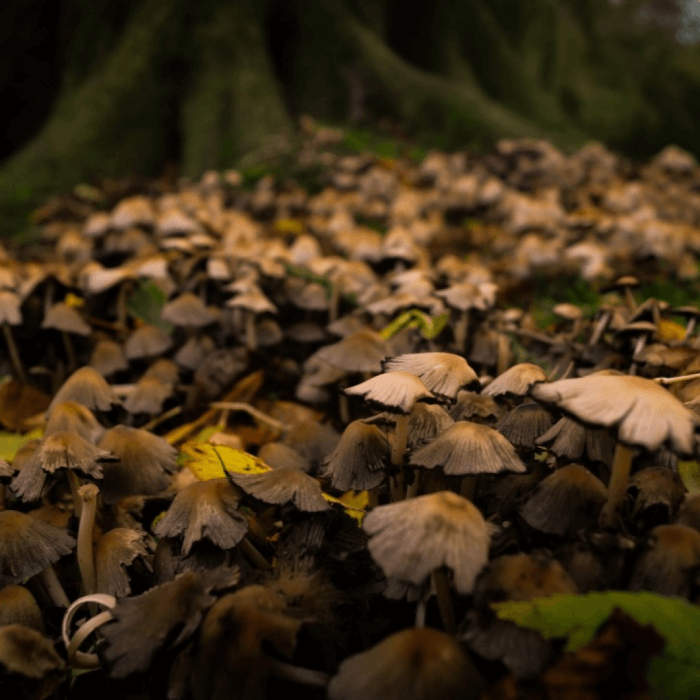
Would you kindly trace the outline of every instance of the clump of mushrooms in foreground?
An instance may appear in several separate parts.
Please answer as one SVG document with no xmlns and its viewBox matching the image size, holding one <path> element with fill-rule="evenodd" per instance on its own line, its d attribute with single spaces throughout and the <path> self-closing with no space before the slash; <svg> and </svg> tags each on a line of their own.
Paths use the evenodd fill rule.
<svg viewBox="0 0 700 700">
<path fill-rule="evenodd" d="M 642 284 L 660 270 L 676 269 L 679 283 L 696 282 L 700 206 L 691 195 L 700 170 L 691 156 L 671 146 L 642 168 L 632 183 L 617 156 L 594 143 L 567 157 L 543 141 L 502 141 L 489 157 L 431 152 L 421 163 L 342 153 L 334 130 L 313 128 L 303 146 L 299 168 L 324 164 L 325 179 L 317 195 L 269 176 L 248 187 L 236 171 L 140 190 L 106 191 L 103 207 L 70 194 L 35 213 L 45 238 L 36 260 L 0 249 L 0 314 L 5 352 L 0 357 L 0 422 L 5 430 L 0 465 L 0 690 L 6 697 L 61 698 L 101 692 L 105 697 L 258 700 L 294 695 L 341 700 L 525 697 L 523 687 L 552 689 L 560 664 L 572 662 L 557 642 L 497 614 L 498 605 L 614 591 L 643 591 L 700 605 L 700 486 L 694 477 L 700 429 L 700 342 L 695 332 L 700 310 L 641 295 Z M 544 279 L 563 278 L 596 293 L 594 304 L 552 304 L 550 322 L 537 325 L 532 290 Z M 589 683 L 598 694 L 615 675 L 610 643 Z M 638 658 L 634 640 L 615 659 Z"/>
</svg>

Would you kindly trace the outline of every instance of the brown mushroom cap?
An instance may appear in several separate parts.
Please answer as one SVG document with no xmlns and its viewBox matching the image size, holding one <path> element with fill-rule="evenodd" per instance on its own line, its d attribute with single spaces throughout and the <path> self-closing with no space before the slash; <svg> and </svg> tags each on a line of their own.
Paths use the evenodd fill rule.
<svg viewBox="0 0 700 700">
<path fill-rule="evenodd" d="M 687 408 L 663 387 L 648 379 L 636 376 L 592 374 L 586 377 L 560 380 L 548 384 L 542 383 L 533 386 L 530 393 L 537 400 L 550 405 L 554 405 L 585 424 L 616 428 L 618 440 L 625 445 L 643 447 L 652 452 L 666 446 L 680 454 L 691 455 L 696 452 L 696 434 L 700 429 L 699 417 Z"/>
<path fill-rule="evenodd" d="M 199 297 L 190 292 L 185 292 L 169 302 L 164 306 L 161 312 L 161 319 L 175 326 L 182 327 L 199 328 L 215 322 L 219 319 L 203 302 Z"/>
<path fill-rule="evenodd" d="M 109 411 L 113 405 L 118 404 L 119 400 L 113 393 L 109 385 L 101 375 L 92 367 L 86 366 L 77 370 L 69 376 L 55 395 L 47 411 L 49 415 L 55 405 L 67 401 L 73 401 L 81 404 L 92 410 Z"/>
<path fill-rule="evenodd" d="M 158 537 L 183 537 L 182 551 L 186 556 L 194 543 L 206 537 L 215 545 L 224 550 L 233 548 L 241 541 L 248 531 L 248 521 L 238 510 L 240 495 L 226 478 L 219 478 L 190 484 L 178 493 L 164 516 L 157 524 L 154 531 Z"/>
<path fill-rule="evenodd" d="M 0 627 L 0 663 L 8 674 L 18 674 L 27 678 L 39 680 L 46 677 L 49 673 L 61 671 L 65 668 L 64 661 L 56 651 L 53 642 L 38 631 L 20 624 L 10 624 Z"/>
<path fill-rule="evenodd" d="M 553 418 L 550 412 L 537 403 L 526 403 L 518 406 L 512 410 L 497 423 L 496 428 L 512 444 L 517 448 L 535 449 L 537 439 L 551 428 L 553 424 Z"/>
<path fill-rule="evenodd" d="M 416 585 L 423 584 L 432 571 L 445 565 L 453 571 L 455 589 L 462 594 L 471 593 L 478 573 L 487 562 L 490 536 L 487 524 L 480 512 L 470 501 L 451 492 L 444 491 L 373 508 L 364 518 L 363 529 L 371 536 L 368 545 L 371 555 L 387 575 Z"/>
<path fill-rule="evenodd" d="M 508 440 L 496 430 L 485 425 L 463 421 L 457 421 L 429 443 L 419 448 L 412 453 L 409 460 L 410 464 L 429 469 L 441 467 L 446 475 L 460 475 L 486 473 L 498 473 L 503 471 L 526 472 L 526 466 L 517 455 L 514 448 Z"/>
<path fill-rule="evenodd" d="M 459 643 L 445 633 L 431 628 L 414 629 L 410 628 L 390 635 L 374 646 L 343 661 L 327 689 L 329 700 L 475 700 L 483 681 Z"/>
<path fill-rule="evenodd" d="M 128 369 L 129 365 L 125 356 L 124 351 L 121 345 L 115 341 L 108 339 L 101 339 L 95 345 L 92 351 L 89 364 L 103 376 L 107 377 L 111 375 Z"/>
<path fill-rule="evenodd" d="M 178 575 L 174 580 L 155 587 L 140 595 L 121 599 L 112 611 L 115 621 L 102 628 L 101 632 L 107 643 L 102 655 L 108 665 L 110 678 L 125 678 L 135 673 L 147 671 L 151 667 L 154 657 L 161 649 L 170 649 L 187 640 L 199 627 L 206 612 L 217 601 L 213 591 L 231 587 L 237 583 L 239 576 L 238 569 L 220 568 L 199 574 L 188 572 Z"/>
<path fill-rule="evenodd" d="M 95 553 L 95 564 L 97 591 L 118 597 L 128 596 L 131 592 L 129 578 L 125 568 L 133 563 L 137 557 L 142 557 L 146 562 L 151 555 L 150 538 L 144 530 L 140 531 L 125 527 L 117 527 L 102 535 L 98 543 Z"/>
<path fill-rule="evenodd" d="M 47 472 L 52 474 L 59 469 L 77 470 L 94 478 L 102 478 L 102 461 L 116 461 L 115 457 L 107 451 L 97 447 L 83 438 L 79 434 L 63 431 L 53 432 L 44 438 L 38 450 L 38 454 L 42 469 Z"/>
<path fill-rule="evenodd" d="M 465 388 L 480 388 L 480 382 L 475 372 L 464 358 L 456 354 L 441 352 L 425 352 L 423 353 L 410 353 L 391 358 L 382 362 L 382 368 L 384 372 L 404 371 L 415 375 L 420 378 L 425 386 L 434 394 L 451 400 L 455 400 L 459 391 Z"/>
<path fill-rule="evenodd" d="M 40 572 L 72 551 L 75 544 L 73 537 L 65 530 L 51 525 L 24 513 L 12 510 L 0 511 L 0 585 L 19 583 Z"/>
<path fill-rule="evenodd" d="M 45 437 L 56 432 L 65 431 L 75 433 L 89 442 L 94 443 L 101 438 L 105 430 L 96 418 L 90 409 L 79 403 L 71 401 L 66 401 L 53 405 L 49 413 L 45 433 Z"/>
<path fill-rule="evenodd" d="M 325 475 L 330 477 L 332 487 L 341 491 L 354 490 L 362 490 L 376 488 L 385 478 L 384 470 L 390 454 L 389 444 L 385 434 L 374 425 L 370 425 L 360 420 L 352 422 L 346 427 L 336 448 L 324 461 Z"/>
<path fill-rule="evenodd" d="M 0 588 L 0 627 L 12 624 L 20 624 L 44 633 L 44 625 L 42 613 L 38 603 L 30 591 L 22 585 L 10 584 Z"/>
<path fill-rule="evenodd" d="M 386 341 L 377 333 L 370 329 L 363 329 L 346 336 L 338 342 L 320 348 L 314 355 L 332 366 L 347 372 L 368 372 L 377 373 L 381 371 L 381 362 L 389 353 L 389 347 Z"/>
<path fill-rule="evenodd" d="M 316 512 L 330 509 L 330 505 L 323 497 L 319 483 L 312 477 L 298 470 L 287 467 L 282 467 L 259 474 L 242 474 L 229 472 L 230 479 L 245 492 L 266 503 L 281 505 L 292 502 L 299 510 L 309 512 Z"/>
<path fill-rule="evenodd" d="M 143 325 L 132 332 L 127 339 L 124 346 L 124 352 L 127 359 L 132 360 L 150 357 L 155 357 L 169 350 L 172 346 L 173 342 L 171 336 L 166 333 L 161 329 L 151 325 Z"/>
<path fill-rule="evenodd" d="M 540 366 L 529 363 L 520 363 L 511 367 L 487 385 L 483 391 L 484 394 L 494 397 L 507 396 L 523 396 L 527 394 L 531 386 L 536 383 L 546 381 L 546 375 Z"/>
<path fill-rule="evenodd" d="M 118 425 L 106 431 L 97 446 L 116 456 L 120 462 L 106 465 L 103 470 L 104 475 L 101 487 L 101 493 L 106 503 L 111 504 L 126 496 L 155 494 L 165 489 L 170 483 L 169 474 L 177 470 L 176 460 L 177 452 L 166 440 L 147 431 L 122 425 Z"/>
</svg>

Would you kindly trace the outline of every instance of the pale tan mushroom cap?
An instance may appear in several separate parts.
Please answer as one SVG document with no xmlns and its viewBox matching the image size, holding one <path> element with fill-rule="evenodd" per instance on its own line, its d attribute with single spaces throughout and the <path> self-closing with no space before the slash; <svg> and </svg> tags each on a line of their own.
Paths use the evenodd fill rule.
<svg viewBox="0 0 700 700">
<path fill-rule="evenodd" d="M 455 589 L 462 594 L 469 594 L 473 589 L 476 577 L 487 562 L 490 536 L 488 525 L 479 511 L 470 501 L 451 492 L 444 491 L 377 507 L 364 517 L 363 528 L 370 536 L 368 547 L 373 558 L 388 576 L 418 585 L 423 583 L 433 570 L 445 566 L 453 571 Z"/>
<path fill-rule="evenodd" d="M 131 565 L 138 556 L 147 560 L 151 556 L 149 537 L 145 531 L 139 531 L 125 527 L 117 527 L 107 532 L 101 537 L 95 552 L 95 565 L 98 591 L 117 597 L 123 597 L 129 595 L 131 591 L 128 575 L 125 568 Z"/>
<path fill-rule="evenodd" d="M 344 389 L 345 394 L 362 396 L 369 403 L 378 406 L 382 409 L 397 413 L 408 414 L 417 400 L 434 398 L 434 396 L 426 387 L 420 379 L 414 375 L 407 372 L 397 371 L 379 375 L 357 385 Z"/>
<path fill-rule="evenodd" d="M 476 373 L 464 358 L 456 354 L 443 352 L 425 352 L 404 354 L 384 361 L 382 364 L 384 372 L 404 371 L 415 375 L 420 378 L 426 387 L 436 395 L 455 400 L 459 391 L 465 387 L 480 384 Z"/>
<path fill-rule="evenodd" d="M 163 308 L 161 312 L 161 319 L 175 326 L 197 328 L 205 326 L 218 320 L 216 315 L 206 306 L 199 297 L 190 292 L 186 292 L 167 303 Z"/>
<path fill-rule="evenodd" d="M 47 410 L 48 415 L 57 404 L 68 401 L 79 403 L 92 410 L 109 411 L 113 405 L 120 402 L 105 379 L 93 367 L 83 366 L 69 376 L 55 395 Z"/>
<path fill-rule="evenodd" d="M 430 469 L 440 466 L 447 475 L 461 475 L 485 473 L 496 473 L 507 471 L 522 473 L 526 471 L 526 466 L 517 455 L 514 448 L 508 440 L 496 430 L 486 425 L 463 421 L 457 421 L 429 443 L 418 449 L 409 457 L 410 464 Z"/>
<path fill-rule="evenodd" d="M 542 382 L 546 380 L 546 374 L 539 366 L 529 363 L 520 363 L 511 367 L 500 375 L 486 386 L 482 393 L 491 396 L 501 396 L 510 395 L 521 396 L 525 395 L 533 384 L 538 382 Z"/>
<path fill-rule="evenodd" d="M 52 474 L 59 469 L 65 469 L 78 470 L 95 478 L 102 478 L 102 466 L 99 461 L 107 460 L 116 461 L 115 457 L 105 450 L 97 447 L 76 433 L 64 431 L 56 431 L 45 437 L 38 450 L 39 459 L 43 470 Z"/>
<path fill-rule="evenodd" d="M 532 387 L 531 394 L 536 400 L 556 406 L 583 423 L 617 429 L 617 439 L 625 445 L 643 447 L 651 452 L 666 446 L 682 455 L 693 455 L 696 450 L 696 433 L 700 431 L 698 417 L 665 389 L 653 381 L 642 377 L 621 375 L 596 375 L 586 377 L 560 380 L 547 384 L 542 383 Z"/>
<path fill-rule="evenodd" d="M 389 347 L 384 339 L 377 333 L 370 329 L 363 329 L 349 335 L 337 342 L 320 348 L 314 356 L 321 359 L 332 366 L 347 372 L 381 372 L 381 362 L 389 352 Z"/>
</svg>

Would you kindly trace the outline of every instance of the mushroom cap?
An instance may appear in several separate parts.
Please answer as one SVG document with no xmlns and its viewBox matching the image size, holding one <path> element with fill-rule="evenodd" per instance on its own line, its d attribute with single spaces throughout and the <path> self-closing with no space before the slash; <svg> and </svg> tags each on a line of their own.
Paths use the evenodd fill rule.
<svg viewBox="0 0 700 700">
<path fill-rule="evenodd" d="M 479 511 L 470 501 L 448 490 L 373 508 L 364 518 L 363 528 L 370 536 L 368 547 L 371 555 L 387 576 L 418 585 L 423 584 L 433 570 L 445 566 L 453 571 L 455 588 L 461 595 L 472 592 L 477 575 L 487 562 L 490 536 L 488 525 Z"/>
<path fill-rule="evenodd" d="M 299 510 L 307 512 L 316 512 L 330 509 L 329 503 L 324 499 L 320 485 L 314 478 L 296 469 L 287 467 L 282 467 L 258 474 L 243 474 L 228 472 L 229 478 L 245 492 L 266 503 L 281 505 L 292 502 Z"/>
<path fill-rule="evenodd" d="M 108 460 L 116 461 L 115 457 L 105 450 L 97 447 L 76 433 L 64 431 L 56 431 L 45 437 L 38 449 L 38 454 L 42 469 L 47 472 L 52 474 L 59 469 L 77 470 L 94 478 L 102 478 L 102 467 L 100 462 Z"/>
<path fill-rule="evenodd" d="M 101 339 L 96 344 L 92 351 L 89 364 L 103 376 L 107 377 L 117 372 L 127 370 L 129 367 L 124 351 L 121 345 L 115 341 L 108 339 Z"/>
<path fill-rule="evenodd" d="M 155 376 L 143 376 L 136 384 L 132 393 L 124 400 L 123 405 L 126 411 L 131 414 L 137 414 L 142 413 L 150 415 L 156 415 L 162 412 L 162 408 L 164 403 L 173 393 L 172 385 L 164 382 L 159 378 Z"/>
<path fill-rule="evenodd" d="M 512 410 L 497 423 L 496 429 L 507 438 L 509 442 L 516 447 L 528 449 L 536 449 L 536 440 L 552 427 L 554 421 L 551 413 L 538 403 L 531 402 L 522 404 Z"/>
<path fill-rule="evenodd" d="M 447 475 L 460 475 L 486 473 L 498 473 L 503 471 L 526 472 L 526 466 L 517 455 L 514 448 L 508 440 L 496 430 L 488 426 L 466 421 L 457 421 L 429 443 L 417 449 L 410 455 L 409 464 L 430 469 L 440 466 Z"/>
<path fill-rule="evenodd" d="M 693 455 L 696 450 L 696 434 L 700 429 L 699 417 L 686 407 L 665 389 L 652 380 L 636 376 L 594 374 L 586 377 L 560 380 L 548 384 L 542 383 L 533 386 L 530 392 L 535 399 L 544 403 L 556 406 L 576 419 L 586 424 L 616 429 L 618 441 L 631 447 L 642 447 L 650 451 L 655 451 L 665 446 L 682 455 Z"/>
<path fill-rule="evenodd" d="M 431 628 L 410 628 L 390 635 L 369 649 L 345 659 L 330 682 L 327 690 L 329 700 L 467 700 L 476 697 L 481 681 L 469 658 L 456 640 L 445 633 Z"/>
<path fill-rule="evenodd" d="M 182 327 L 199 328 L 215 322 L 218 318 L 203 302 L 199 297 L 190 292 L 185 292 L 169 302 L 164 306 L 161 312 L 161 319 L 175 326 Z"/>
<path fill-rule="evenodd" d="M 178 493 L 163 518 L 157 524 L 154 531 L 158 537 L 183 537 L 182 553 L 186 555 L 190 552 L 192 545 L 205 537 L 218 547 L 225 550 L 234 548 L 248 532 L 248 521 L 237 509 L 240 499 L 240 492 L 234 488 L 227 478 L 219 478 L 190 484 Z"/>
<path fill-rule="evenodd" d="M 73 549 L 76 540 L 65 530 L 18 511 L 6 510 L 0 513 L 0 585 L 19 583 L 43 570 L 57 561 L 62 556 L 69 554 Z"/>
<path fill-rule="evenodd" d="M 55 432 L 65 431 L 77 434 L 89 442 L 94 443 L 101 438 L 105 430 L 96 418 L 90 409 L 75 401 L 66 401 L 53 405 L 49 413 L 45 431 L 45 437 Z"/>
<path fill-rule="evenodd" d="M 434 398 L 434 395 L 430 392 L 419 378 L 407 372 L 397 371 L 379 375 L 357 385 L 343 389 L 345 394 L 362 396 L 369 404 L 394 413 L 409 414 L 416 401 Z"/>
<path fill-rule="evenodd" d="M 156 654 L 162 649 L 170 649 L 187 640 L 199 627 L 206 612 L 217 600 L 212 591 L 231 587 L 237 583 L 239 576 L 238 568 L 230 569 L 220 568 L 202 573 L 184 572 L 173 580 L 155 587 L 140 595 L 121 599 L 112 611 L 115 621 L 100 630 L 107 643 L 101 654 L 108 666 L 110 677 L 120 679 L 149 669 Z"/>
<path fill-rule="evenodd" d="M 455 400 L 459 391 L 464 388 L 480 388 L 480 383 L 476 373 L 464 358 L 456 354 L 443 352 L 426 352 L 405 354 L 382 361 L 382 368 L 384 372 L 404 371 L 418 376 L 426 387 L 434 394 L 451 400 Z"/>
<path fill-rule="evenodd" d="M 22 585 L 10 584 L 0 588 L 0 628 L 10 624 L 20 624 L 43 633 L 45 628 L 42 613 L 38 603 L 30 591 Z"/>
<path fill-rule="evenodd" d="M 527 394 L 531 386 L 536 383 L 546 381 L 546 375 L 544 370 L 540 367 L 531 363 L 519 363 L 509 368 L 486 386 L 482 393 L 493 397 L 504 396 L 523 396 Z"/>
<path fill-rule="evenodd" d="M 54 671 L 62 671 L 65 666 L 64 661 L 56 651 L 53 642 L 38 631 L 20 624 L 11 624 L 0 627 L 0 663 L 9 674 L 18 674 L 27 678 L 39 680 Z"/>
<path fill-rule="evenodd" d="M 150 357 L 154 357 L 168 351 L 172 346 L 173 342 L 171 336 L 166 333 L 161 329 L 151 325 L 143 325 L 132 332 L 127 339 L 124 345 L 124 352 L 127 359 L 132 360 Z"/>
<path fill-rule="evenodd" d="M 366 372 L 379 373 L 382 368 L 382 361 L 389 352 L 389 346 L 382 336 L 370 329 L 362 329 L 346 336 L 338 342 L 320 348 L 314 355 L 332 366 L 347 372 Z"/>
<path fill-rule="evenodd" d="M 47 410 L 49 415 L 55 405 L 67 401 L 73 401 L 81 404 L 92 410 L 109 411 L 113 405 L 118 404 L 119 401 L 104 378 L 93 367 L 85 366 L 75 371 L 66 380 L 55 395 Z"/>
<path fill-rule="evenodd" d="M 97 587 L 97 591 L 121 598 L 129 595 L 131 591 L 128 574 L 124 569 L 133 563 L 137 557 L 148 558 L 151 554 L 149 546 L 150 538 L 144 530 L 140 531 L 125 527 L 117 527 L 103 534 L 98 543 L 95 553 L 95 564 Z"/>
<path fill-rule="evenodd" d="M 570 464 L 555 471 L 538 484 L 530 497 L 520 510 L 520 514 L 528 524 L 541 532 L 559 535 L 573 534 L 578 530 L 597 524 L 598 515 L 607 497 L 607 490 L 603 483 L 583 466 L 576 464 Z"/>
<path fill-rule="evenodd" d="M 347 425 L 335 450 L 324 459 L 325 473 L 330 479 L 332 487 L 343 491 L 372 489 L 381 484 L 385 477 L 384 469 L 390 454 L 390 446 L 384 433 L 374 425 L 370 425 L 361 420 L 356 420 Z"/>
<path fill-rule="evenodd" d="M 20 307 L 21 305 L 21 300 L 18 294 L 9 290 L 0 290 L 0 323 L 6 323 L 11 326 L 20 325 L 23 319 Z"/>
<path fill-rule="evenodd" d="M 92 333 L 91 327 L 87 324 L 76 310 L 64 302 L 57 302 L 47 312 L 41 324 L 41 328 L 54 329 L 78 335 L 86 336 Z"/>
<path fill-rule="evenodd" d="M 105 502 L 109 504 L 114 503 L 127 495 L 148 495 L 157 493 L 165 489 L 170 483 L 169 473 L 173 473 L 177 468 L 176 460 L 177 452 L 165 439 L 145 430 L 118 425 L 106 431 L 97 446 L 118 457 L 119 462 L 105 465 L 103 470 L 104 474 L 101 493 Z"/>
</svg>

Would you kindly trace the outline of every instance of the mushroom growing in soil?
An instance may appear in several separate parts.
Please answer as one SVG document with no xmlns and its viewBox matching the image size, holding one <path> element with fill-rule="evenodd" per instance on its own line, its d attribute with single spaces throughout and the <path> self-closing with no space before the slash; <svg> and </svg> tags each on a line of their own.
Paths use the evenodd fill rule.
<svg viewBox="0 0 700 700">
<path fill-rule="evenodd" d="M 635 446 L 653 452 L 665 446 L 679 454 L 689 456 L 695 454 L 697 448 L 696 433 L 700 431 L 700 419 L 665 389 L 652 380 L 639 377 L 595 373 L 586 377 L 560 380 L 549 384 L 541 383 L 532 387 L 530 393 L 537 401 L 555 406 L 583 423 L 615 429 L 617 441 L 608 492 L 608 499 L 601 512 L 601 525 L 610 526 L 615 522 L 617 511 L 623 501 Z"/>
</svg>

